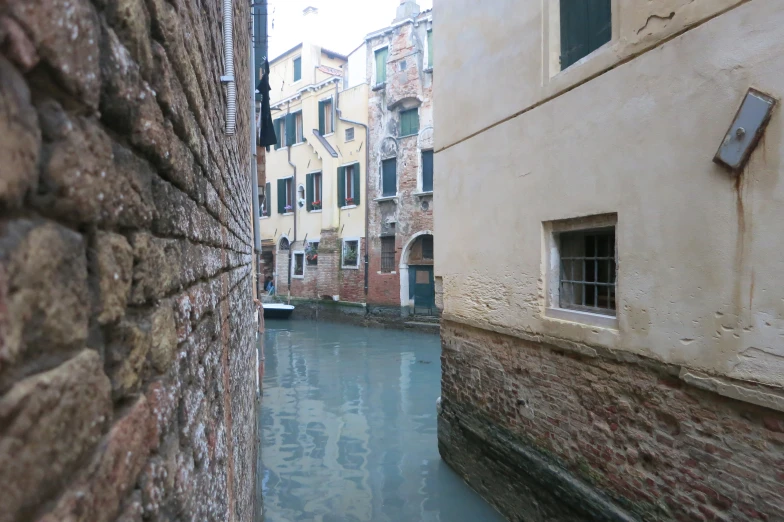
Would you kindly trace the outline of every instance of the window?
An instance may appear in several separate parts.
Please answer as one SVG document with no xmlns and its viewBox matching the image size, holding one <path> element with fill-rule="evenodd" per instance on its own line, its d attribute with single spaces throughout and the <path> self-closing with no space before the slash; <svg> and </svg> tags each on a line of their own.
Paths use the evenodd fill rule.
<svg viewBox="0 0 784 522">
<path fill-rule="evenodd" d="M 334 120 L 332 99 L 319 101 L 319 131 L 322 136 L 333 133 L 334 131 Z"/>
<path fill-rule="evenodd" d="M 322 175 L 319 171 L 319 173 L 306 174 L 306 203 L 308 211 L 322 210 Z"/>
<path fill-rule="evenodd" d="M 263 193 L 259 195 L 259 207 L 260 217 L 270 217 L 270 204 L 269 206 L 271 195 L 271 183 L 267 182 L 265 186 Z"/>
<path fill-rule="evenodd" d="M 407 61 L 404 59 L 399 62 L 400 71 L 405 71 L 407 68 Z"/>
<path fill-rule="evenodd" d="M 345 140 L 346 142 L 353 141 L 354 139 L 354 128 L 352 127 L 345 130 Z"/>
<path fill-rule="evenodd" d="M 280 250 L 283 251 L 289 251 L 290 249 L 290 245 L 289 241 L 286 237 L 282 237 L 280 241 Z"/>
<path fill-rule="evenodd" d="M 433 236 L 429 235 L 425 235 L 421 237 L 422 255 L 422 259 L 432 260 L 434 257 Z"/>
<path fill-rule="evenodd" d="M 400 136 L 407 136 L 417 134 L 419 131 L 419 125 L 418 108 L 402 111 L 400 114 Z"/>
<path fill-rule="evenodd" d="M 305 252 L 295 252 L 292 259 L 293 265 L 293 272 L 292 277 L 299 278 L 304 278 L 304 274 Z"/>
<path fill-rule="evenodd" d="M 397 192 L 396 165 L 396 158 L 392 158 L 382 161 L 382 197 L 388 197 L 395 196 Z"/>
<path fill-rule="evenodd" d="M 360 204 L 360 167 L 358 163 L 338 168 L 338 207 L 356 206 Z"/>
<path fill-rule="evenodd" d="M 296 82 L 301 80 L 302 76 L 301 61 L 301 57 L 298 57 L 293 60 L 293 81 Z"/>
<path fill-rule="evenodd" d="M 278 180 L 278 214 L 285 214 L 293 211 L 293 200 L 294 196 L 293 181 L 293 177 Z"/>
<path fill-rule="evenodd" d="M 564 70 L 599 48 L 611 40 L 612 33 L 611 16 L 611 0 L 560 0 L 560 62 L 561 70 Z"/>
<path fill-rule="evenodd" d="M 381 273 L 389 273 L 395 270 L 395 236 L 386 236 L 381 238 Z"/>
<path fill-rule="evenodd" d="M 319 241 L 309 241 L 306 248 L 305 252 L 305 256 L 308 266 L 318 266 L 318 253 Z"/>
<path fill-rule="evenodd" d="M 615 316 L 616 312 L 616 274 L 617 258 L 615 244 L 615 227 L 602 228 L 560 233 L 557 239 L 560 257 L 559 300 L 559 307 Z"/>
<path fill-rule="evenodd" d="M 301 111 L 294 114 L 295 135 L 295 139 L 294 143 L 296 144 L 304 142 L 303 127 L 303 115 Z"/>
<path fill-rule="evenodd" d="M 375 84 L 378 85 L 384 84 L 386 81 L 386 67 L 388 56 L 388 48 L 384 48 L 375 51 Z"/>
<path fill-rule="evenodd" d="M 344 239 L 343 243 L 342 260 L 342 268 L 357 269 L 359 268 L 359 239 Z"/>
<path fill-rule="evenodd" d="M 421 190 L 424 192 L 433 192 L 433 153 L 432 149 L 427 151 L 422 151 L 422 185 Z"/>
<path fill-rule="evenodd" d="M 427 47 L 427 67 L 432 68 L 434 64 L 433 59 L 432 33 L 433 33 L 432 29 L 427 31 L 427 41 L 426 39 Z"/>
<path fill-rule="evenodd" d="M 275 150 L 279 149 L 285 146 L 285 117 L 283 118 L 279 118 L 274 121 L 274 129 L 276 133 L 277 143 L 276 141 Z"/>
</svg>

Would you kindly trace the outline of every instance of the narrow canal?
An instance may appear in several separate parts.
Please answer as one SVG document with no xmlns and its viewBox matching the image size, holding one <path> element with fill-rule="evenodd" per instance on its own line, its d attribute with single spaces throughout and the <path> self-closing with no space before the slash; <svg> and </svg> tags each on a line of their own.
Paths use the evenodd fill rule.
<svg viewBox="0 0 784 522">
<path fill-rule="evenodd" d="M 317 522 L 389 521 L 494 522 L 503 519 L 439 459 L 436 435 L 436 400 L 440 393 L 440 345 L 438 336 L 304 321 L 286 322 L 268 321 L 266 325 L 265 354 L 266 358 L 261 415 L 262 437 L 262 489 L 266 522 L 312 521 Z"/>
</svg>

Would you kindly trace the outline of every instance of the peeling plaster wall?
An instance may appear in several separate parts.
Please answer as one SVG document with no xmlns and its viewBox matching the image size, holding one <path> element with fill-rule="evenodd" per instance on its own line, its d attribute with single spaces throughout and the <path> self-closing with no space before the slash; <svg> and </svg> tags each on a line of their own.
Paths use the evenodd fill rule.
<svg viewBox="0 0 784 522">
<path fill-rule="evenodd" d="M 446 188 L 435 195 L 440 228 L 435 238 L 437 273 L 443 276 L 445 313 L 459 321 L 471 321 L 521 336 L 537 336 L 631 352 L 658 360 L 739 379 L 784 386 L 784 311 L 780 227 L 784 185 L 780 183 L 783 143 L 781 112 L 777 111 L 747 169 L 738 178 L 710 162 L 747 89 L 752 85 L 779 98 L 784 94 L 784 82 L 778 72 L 784 65 L 780 28 L 784 22 L 784 7 L 776 2 L 752 0 L 534 109 L 436 154 L 436 184 Z M 543 317 L 544 295 L 543 221 L 617 212 L 619 329 L 598 328 Z M 457 136 L 454 130 L 488 114 L 484 111 L 452 110 L 457 102 L 441 107 L 436 119 L 452 136 L 437 135 L 442 147 Z M 449 94 L 468 72 L 453 62 L 455 53 L 444 53 L 436 46 L 436 69 L 443 68 L 436 93 Z M 445 13 L 438 42 L 444 41 L 458 18 L 470 14 L 457 9 Z M 539 84 L 539 74 L 530 70 L 520 88 Z M 508 89 L 508 95 L 486 96 L 511 101 L 518 89 Z M 456 201 L 470 201 L 473 212 L 466 212 Z M 487 256 L 486 244 L 504 245 Z M 492 184 L 476 172 L 493 172 Z M 479 38 L 478 47 L 497 39 Z M 538 13 L 523 9 L 523 18 Z M 488 229 L 488 222 L 504 225 Z M 646 18 L 637 14 L 640 26 Z"/>
<path fill-rule="evenodd" d="M 367 40 L 366 54 L 367 80 L 370 85 L 375 85 L 374 50 L 385 46 L 389 47 L 386 85 L 370 89 L 369 107 L 370 141 L 370 176 L 368 184 L 368 200 L 382 197 L 381 161 L 386 159 L 397 158 L 397 196 L 395 200 L 371 202 L 369 222 L 370 253 L 368 302 L 376 305 L 408 307 L 408 275 L 404 250 L 414 236 L 421 232 L 433 230 L 433 195 L 421 195 L 421 151 L 433 148 L 434 127 L 433 120 L 433 72 L 426 69 L 425 44 L 428 30 L 432 25 L 432 13 L 426 12 L 418 16 L 415 22 L 409 21 L 391 27 Z M 381 236 L 395 234 L 396 246 L 395 269 L 392 273 L 381 273 Z M 419 118 L 419 134 L 411 136 L 400 136 L 400 111 L 418 106 Z M 401 71 L 401 60 L 406 62 L 406 68 Z"/>
<path fill-rule="evenodd" d="M 194 3 L 159 0 L 1 0 L 0 5 L 0 491 L 0 522 L 65 520 L 92 522 L 158 520 L 255 521 L 256 445 L 256 363 L 251 263 L 250 96 L 248 81 L 237 81 L 237 122 L 234 136 L 225 135 L 226 89 L 219 80 L 224 71 L 222 3 L 215 0 Z M 235 76 L 249 78 L 248 3 L 233 2 Z"/>
</svg>

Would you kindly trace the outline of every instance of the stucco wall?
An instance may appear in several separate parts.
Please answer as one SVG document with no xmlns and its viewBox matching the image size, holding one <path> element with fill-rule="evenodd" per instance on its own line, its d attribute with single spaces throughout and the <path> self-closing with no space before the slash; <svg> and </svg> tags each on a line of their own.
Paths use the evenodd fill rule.
<svg viewBox="0 0 784 522">
<path fill-rule="evenodd" d="M 783 142 L 781 114 L 776 112 L 761 144 L 744 172 L 737 177 L 710 162 L 747 89 L 753 86 L 780 98 L 784 93 L 782 75 L 784 43 L 780 37 L 784 7 L 775 1 L 751 0 L 545 103 L 451 147 L 453 141 L 480 127 L 510 116 L 540 93 L 541 74 L 532 67 L 505 65 L 498 74 L 521 73 L 513 83 L 493 75 L 493 88 L 471 88 L 488 103 L 460 103 L 462 88 L 455 86 L 469 74 L 481 78 L 482 62 L 462 56 L 464 66 L 455 62 L 461 50 L 436 48 L 436 70 L 442 69 L 435 93 L 455 93 L 454 103 L 436 106 L 439 129 L 436 162 L 436 228 L 437 274 L 443 276 L 445 313 L 459 321 L 481 325 L 520 336 L 542 336 L 562 342 L 628 351 L 661 360 L 735 378 L 784 385 L 784 319 L 780 225 L 784 186 L 779 181 Z M 597 328 L 543 317 L 545 257 L 542 222 L 605 213 L 618 213 L 618 329 Z M 490 56 L 513 21 L 471 26 L 493 32 L 461 38 Z M 447 41 L 459 17 L 483 14 L 468 5 L 442 12 L 439 41 Z M 503 48 L 518 61 L 532 54 L 518 50 L 539 47 L 526 40 Z M 541 22 L 537 10 L 527 7 L 515 19 L 536 28 Z M 630 13 L 622 10 L 621 27 Z M 497 246 L 491 256 L 487 245 Z M 625 39 L 610 46 L 626 45 Z"/>
<path fill-rule="evenodd" d="M 173 5 L 162 0 L 69 1 L 0 1 L 0 279 L 0 521 L 43 520 L 101 521 L 182 520 L 255 521 L 255 327 L 251 288 L 249 81 L 238 81 L 236 134 L 224 134 L 226 95 L 219 78 L 223 73 L 222 3 L 214 0 Z M 248 79 L 248 3 L 234 2 L 235 77 Z"/>
</svg>

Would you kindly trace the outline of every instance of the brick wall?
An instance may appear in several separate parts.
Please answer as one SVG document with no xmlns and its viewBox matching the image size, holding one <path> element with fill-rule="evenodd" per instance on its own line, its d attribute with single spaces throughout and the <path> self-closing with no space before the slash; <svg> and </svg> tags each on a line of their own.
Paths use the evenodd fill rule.
<svg viewBox="0 0 784 522">
<path fill-rule="evenodd" d="M 442 325 L 442 412 L 439 418 L 439 445 L 443 458 L 512 520 L 631 520 L 632 515 L 644 520 L 784 520 L 784 414 L 691 387 L 678 378 L 677 369 L 641 360 L 620 361 L 609 357 L 583 357 L 548 346 L 445 321 Z"/>
<path fill-rule="evenodd" d="M 225 95 L 219 77 L 223 72 L 222 12 L 219 0 L 194 3 L 159 0 L 0 0 L 0 311 L 0 487 L 3 491 L 0 522 L 22 521 L 254 520 L 255 448 L 255 353 L 251 282 L 250 179 L 248 82 L 239 82 L 236 136 L 224 135 Z M 248 5 L 235 1 L 234 21 L 236 78 L 248 78 Z"/>
</svg>

